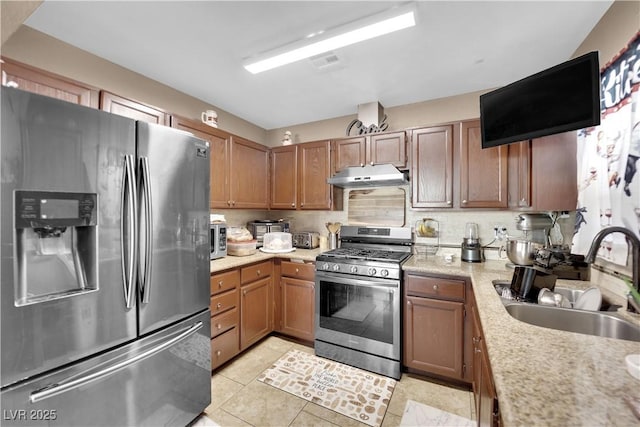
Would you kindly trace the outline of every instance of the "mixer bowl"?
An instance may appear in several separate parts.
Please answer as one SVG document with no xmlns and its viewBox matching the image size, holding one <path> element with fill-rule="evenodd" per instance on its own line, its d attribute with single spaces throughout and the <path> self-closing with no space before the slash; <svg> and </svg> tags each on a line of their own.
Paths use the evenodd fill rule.
<svg viewBox="0 0 640 427">
<path fill-rule="evenodd" d="M 525 266 L 533 265 L 537 251 L 544 246 L 533 241 L 516 239 L 508 239 L 506 245 L 506 251 L 508 259 L 514 264 L 519 265 L 527 265 Z"/>
</svg>

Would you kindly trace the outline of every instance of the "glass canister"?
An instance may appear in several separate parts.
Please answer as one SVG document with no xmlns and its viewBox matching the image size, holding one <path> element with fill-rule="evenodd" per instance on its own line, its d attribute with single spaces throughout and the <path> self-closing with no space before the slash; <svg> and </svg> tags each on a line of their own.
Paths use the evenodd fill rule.
<svg viewBox="0 0 640 427">
<path fill-rule="evenodd" d="M 417 245 L 424 246 L 427 254 L 436 254 L 439 248 L 439 222 L 432 218 L 424 218 L 417 221 L 415 226 L 416 240 L 415 244 Z"/>
</svg>

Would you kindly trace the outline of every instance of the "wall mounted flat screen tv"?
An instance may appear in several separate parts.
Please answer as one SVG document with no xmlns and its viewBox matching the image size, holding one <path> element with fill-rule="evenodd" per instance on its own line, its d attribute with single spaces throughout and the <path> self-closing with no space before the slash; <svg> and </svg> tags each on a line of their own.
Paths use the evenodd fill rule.
<svg viewBox="0 0 640 427">
<path fill-rule="evenodd" d="M 598 125 L 600 124 L 600 82 L 598 52 L 591 52 L 525 78 L 480 96 L 480 113 L 482 148 L 486 148 Z"/>
</svg>

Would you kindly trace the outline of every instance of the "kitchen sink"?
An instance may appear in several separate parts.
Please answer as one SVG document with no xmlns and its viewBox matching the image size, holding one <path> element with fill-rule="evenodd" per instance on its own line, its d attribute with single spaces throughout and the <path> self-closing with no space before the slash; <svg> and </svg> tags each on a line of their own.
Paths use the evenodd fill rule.
<svg viewBox="0 0 640 427">
<path fill-rule="evenodd" d="M 603 312 L 571 309 L 517 302 L 504 303 L 506 311 L 516 319 L 534 325 L 547 328 L 591 335 L 640 342 L 640 327 L 632 323 L 614 315 Z"/>
</svg>

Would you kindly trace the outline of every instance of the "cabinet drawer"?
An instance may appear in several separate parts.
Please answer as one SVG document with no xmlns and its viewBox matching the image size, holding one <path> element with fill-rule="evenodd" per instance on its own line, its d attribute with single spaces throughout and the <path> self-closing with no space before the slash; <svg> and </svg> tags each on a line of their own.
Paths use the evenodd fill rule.
<svg viewBox="0 0 640 427">
<path fill-rule="evenodd" d="M 465 297 L 465 280 L 457 280 L 428 277 L 416 276 L 408 275 L 405 285 L 407 295 L 421 296 L 425 297 L 450 300 L 464 301 Z"/>
<path fill-rule="evenodd" d="M 238 328 L 235 327 L 211 340 L 211 359 L 212 369 L 214 369 L 238 354 L 239 350 L 239 345 Z"/>
<path fill-rule="evenodd" d="M 262 278 L 269 277 L 272 272 L 272 263 L 269 259 L 269 261 L 264 262 L 249 266 L 241 269 L 241 283 L 244 284 L 252 282 Z"/>
<path fill-rule="evenodd" d="M 239 322 L 239 312 L 237 306 L 227 311 L 218 315 L 212 316 L 211 321 L 211 338 L 221 334 L 221 333 L 225 332 L 235 326 L 237 327 Z"/>
<path fill-rule="evenodd" d="M 210 309 L 213 316 L 226 311 L 239 305 L 239 294 L 237 288 L 211 297 L 210 304 Z"/>
<path fill-rule="evenodd" d="M 210 280 L 210 290 L 211 296 L 234 288 L 238 286 L 240 282 L 240 276 L 238 270 L 229 271 L 217 274 L 211 275 Z"/>
<path fill-rule="evenodd" d="M 289 261 L 281 261 L 281 276 L 291 277 L 310 281 L 314 281 L 315 277 L 315 265 L 313 264 L 291 262 Z"/>
</svg>

